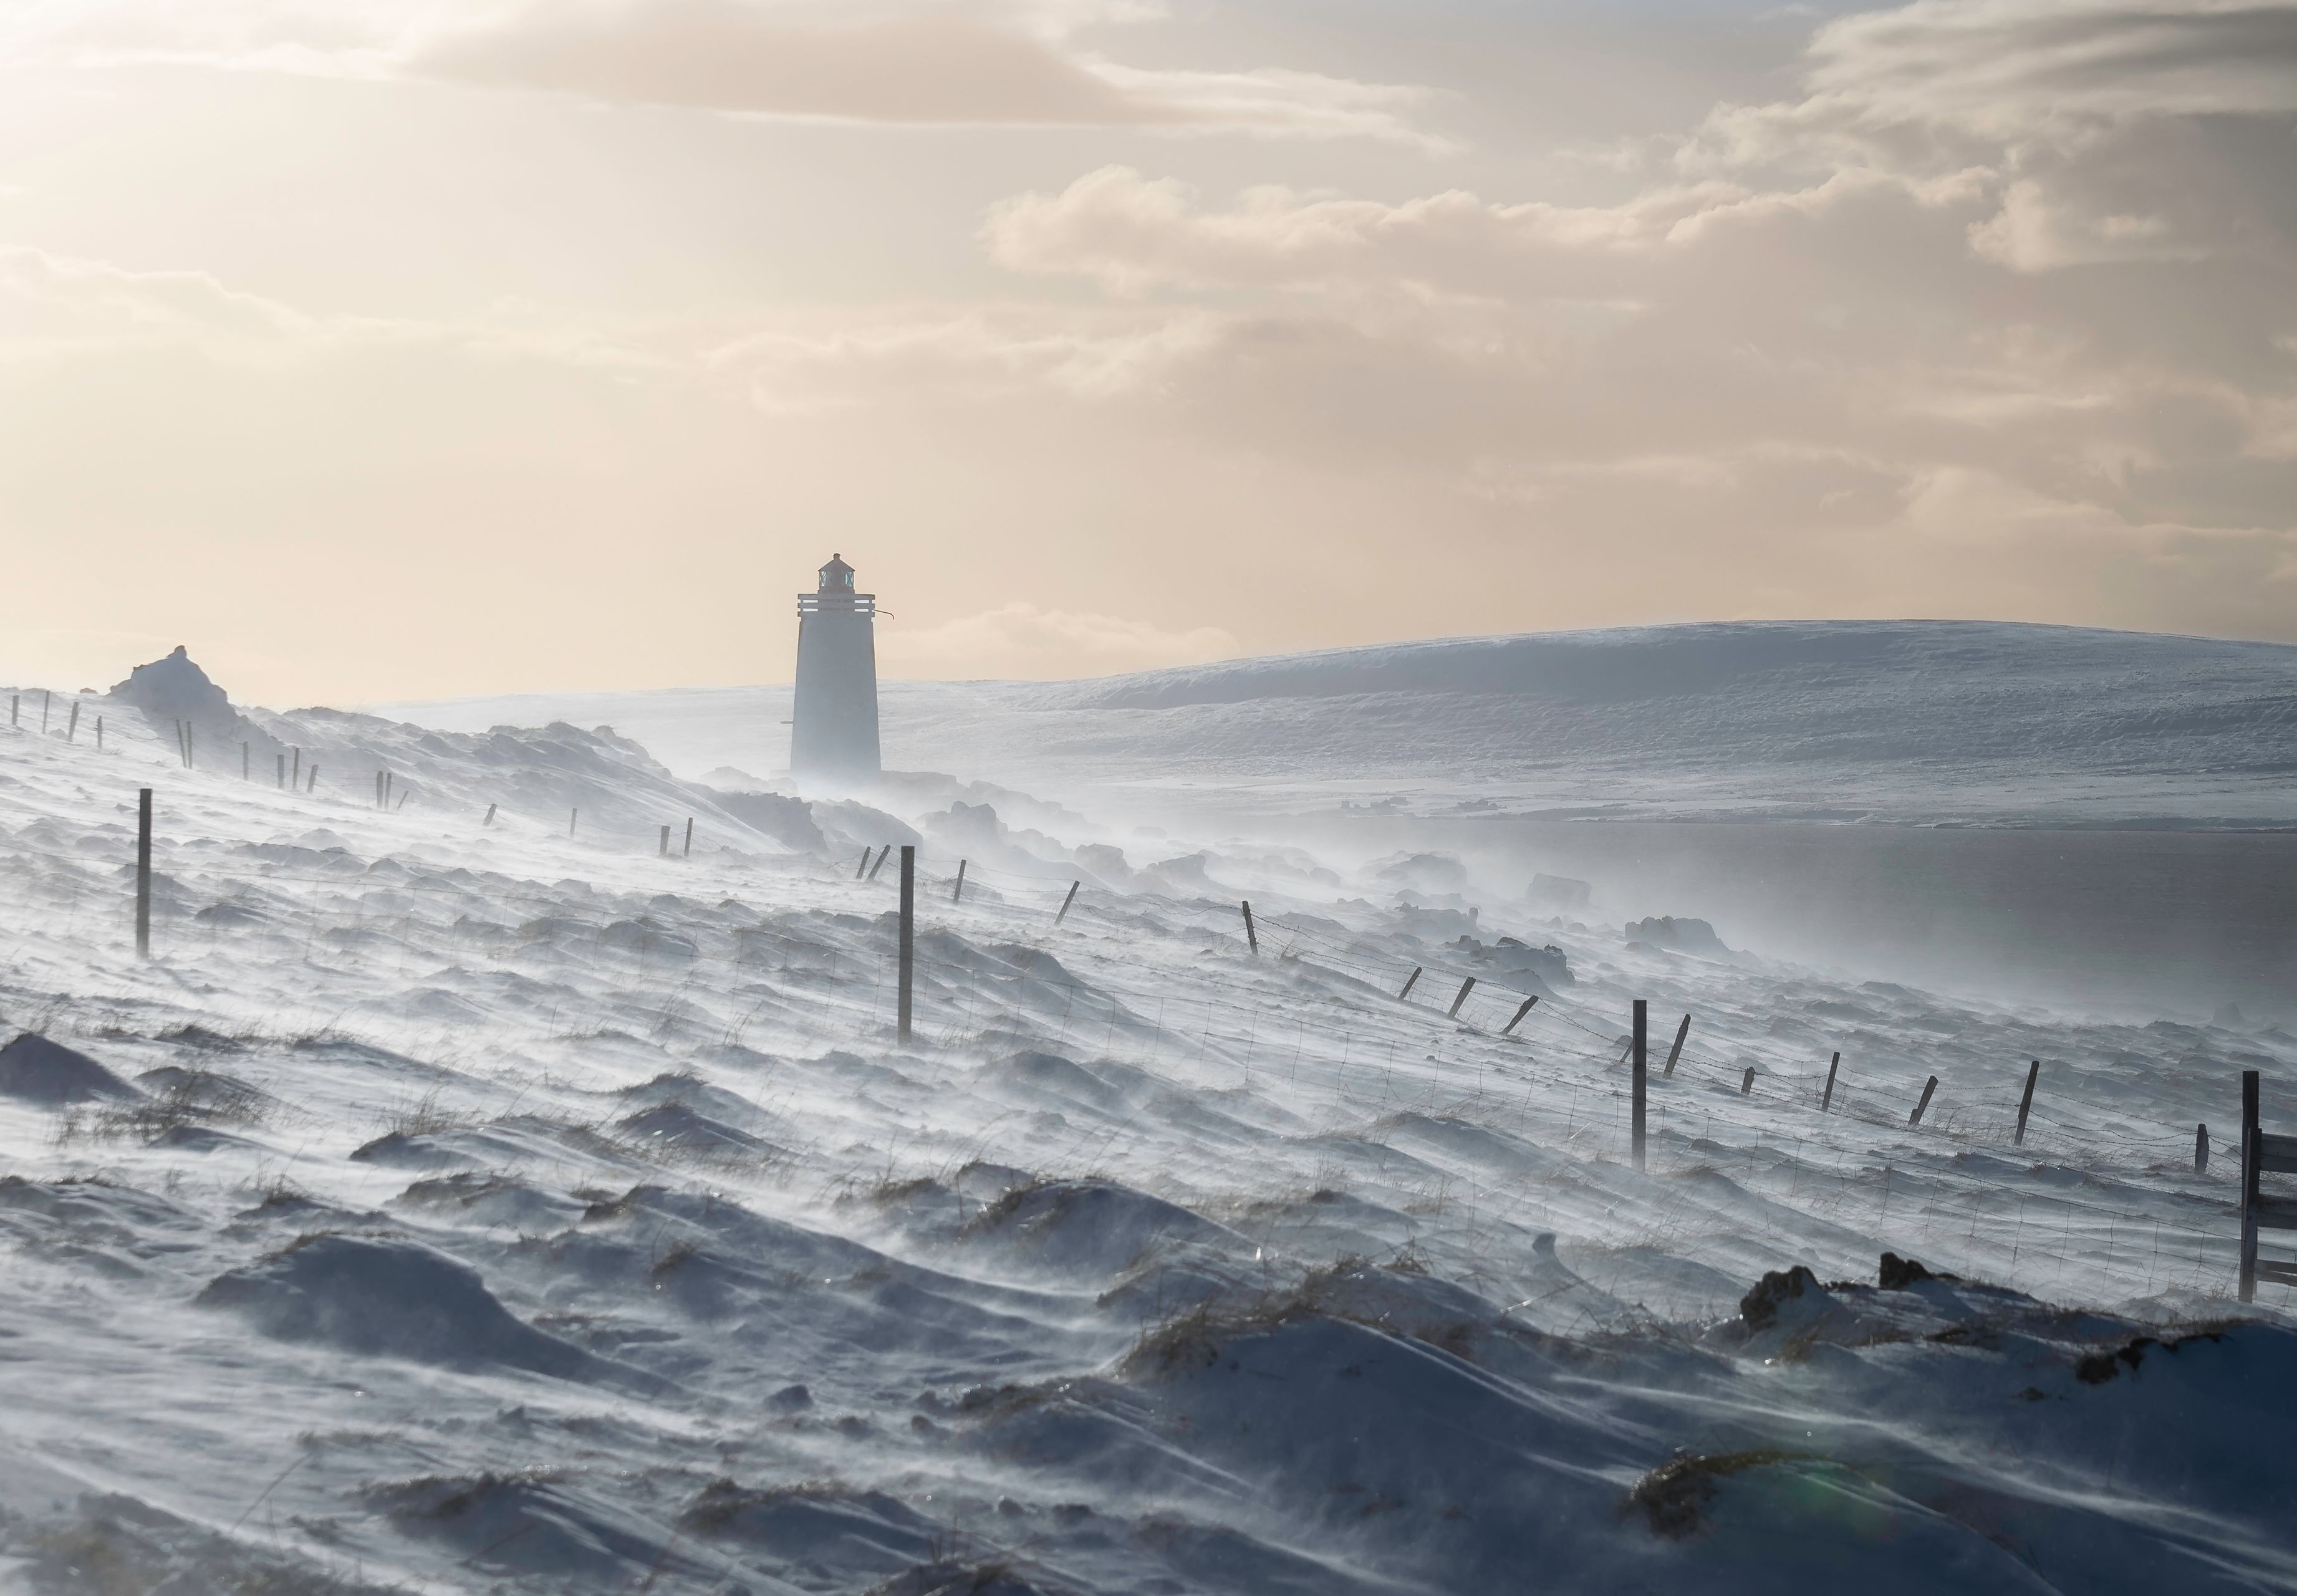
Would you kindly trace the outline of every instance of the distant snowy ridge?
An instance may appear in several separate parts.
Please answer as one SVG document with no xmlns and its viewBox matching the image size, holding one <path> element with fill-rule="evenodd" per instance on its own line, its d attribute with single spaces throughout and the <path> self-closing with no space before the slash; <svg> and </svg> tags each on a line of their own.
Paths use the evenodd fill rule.
<svg viewBox="0 0 2297 1596">
<path fill-rule="evenodd" d="M 1583 809 L 1621 817 L 1752 814 L 1914 820 L 2297 824 L 2297 646 L 2005 623 L 1909 621 L 1716 623 L 1406 643 L 1188 667 L 1082 682 L 885 683 L 883 706 L 888 764 L 1009 783 L 1047 794 L 1328 806 L 1337 799 L 1397 796 L 1422 810 L 1470 801 L 1513 809 Z M 763 687 L 535 695 L 377 707 L 425 724 L 460 729 L 553 719 L 614 726 L 682 773 L 729 765 L 766 777 L 786 769 L 789 689 Z"/>
</svg>

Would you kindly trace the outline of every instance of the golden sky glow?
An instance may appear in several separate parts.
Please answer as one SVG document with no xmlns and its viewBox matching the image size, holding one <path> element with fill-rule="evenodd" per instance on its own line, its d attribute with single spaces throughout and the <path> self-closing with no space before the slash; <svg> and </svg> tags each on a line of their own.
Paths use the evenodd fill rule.
<svg viewBox="0 0 2297 1596">
<path fill-rule="evenodd" d="M 1642 4 L 823 0 L 21 0 L 0 19 L 0 676 L 96 687 L 181 641 L 241 696 L 273 703 L 786 679 L 796 593 L 835 547 L 881 596 L 888 674 L 1060 676 L 1394 638 L 1709 618 L 1953 614 L 2297 639 L 2297 5 L 1939 0 L 1888 11 Z"/>
</svg>

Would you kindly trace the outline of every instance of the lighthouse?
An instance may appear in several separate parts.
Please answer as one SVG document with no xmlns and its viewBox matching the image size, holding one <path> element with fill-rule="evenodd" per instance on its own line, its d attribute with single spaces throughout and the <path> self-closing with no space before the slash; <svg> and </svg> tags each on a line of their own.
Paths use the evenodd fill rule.
<svg viewBox="0 0 2297 1596">
<path fill-rule="evenodd" d="M 881 770 L 874 638 L 875 596 L 854 591 L 855 570 L 836 554 L 819 569 L 817 591 L 798 596 L 799 633 L 791 742 L 791 772 L 798 778 L 845 786 L 872 778 Z"/>
</svg>

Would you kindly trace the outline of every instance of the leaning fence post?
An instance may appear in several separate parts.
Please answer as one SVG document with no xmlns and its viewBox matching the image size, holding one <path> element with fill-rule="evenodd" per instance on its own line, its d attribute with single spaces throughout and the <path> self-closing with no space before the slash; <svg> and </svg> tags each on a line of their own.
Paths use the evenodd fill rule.
<svg viewBox="0 0 2297 1596">
<path fill-rule="evenodd" d="M 139 789 L 136 859 L 136 951 L 139 958 L 148 959 L 150 953 L 151 868 L 152 841 L 152 789 L 146 787 Z"/>
<path fill-rule="evenodd" d="M 482 822 L 482 827 L 490 827 L 497 812 L 498 805 L 490 802 Z"/>
<path fill-rule="evenodd" d="M 853 879 L 860 880 L 864 877 L 873 853 L 874 850 L 866 845 L 857 867 Z"/>
<path fill-rule="evenodd" d="M 893 845 L 889 843 L 884 846 L 877 854 L 875 861 L 869 868 L 865 879 L 869 881 L 874 881 L 876 876 L 882 868 L 892 851 Z"/>
<path fill-rule="evenodd" d="M 2013 1147 L 2022 1147 L 2039 1068 L 2038 1058 L 2030 1063 L 2021 1102 L 2013 1139 Z"/>
<path fill-rule="evenodd" d="M 1065 917 L 1074 901 L 1081 884 L 1081 881 L 1073 880 L 1056 918 L 1056 926 L 1059 925 Z"/>
<path fill-rule="evenodd" d="M 1920 1098 L 1910 1116 L 1909 1124 L 1910 1128 L 1920 1124 L 1932 1097 L 1939 1081 L 1938 1076 L 1932 1075 L 1928 1079 Z"/>
<path fill-rule="evenodd" d="M 1242 916 L 1251 953 L 1256 958 L 1257 955 L 1257 938 L 1249 901 L 1241 901 Z"/>
<path fill-rule="evenodd" d="M 686 825 L 682 858 L 690 858 L 695 821 L 693 817 L 688 817 Z"/>
<path fill-rule="evenodd" d="M 1741 1097 L 1750 1095 L 1756 1074 L 1755 1066 L 1750 1065 L 1745 1068 L 1741 1090 Z"/>
<path fill-rule="evenodd" d="M 2244 1304 L 2254 1300 L 2259 1230 L 2257 1211 L 2261 1163 L 2260 1139 L 2260 1072 L 2252 1069 L 2242 1073 L 2242 1139 L 2238 1297 Z"/>
<path fill-rule="evenodd" d="M 1632 1095 L 1632 1147 L 1634 1166 L 1640 1172 L 1645 1168 L 1647 1065 L 1647 1001 L 1637 998 L 1633 1003 L 1631 1050 L 1633 1057 Z"/>
<path fill-rule="evenodd" d="M 1470 975 L 1464 981 L 1449 1008 L 1446 1017 L 1455 1019 L 1468 997 L 1477 983 L 1477 978 Z"/>
<path fill-rule="evenodd" d="M 905 1043 L 910 1040 L 912 1024 L 912 986 L 914 966 L 915 845 L 903 844 L 901 849 L 898 982 L 898 1039 Z"/>
<path fill-rule="evenodd" d="M 954 884 L 951 901 L 953 904 L 960 903 L 967 862 L 965 859 L 960 859 Z"/>
<path fill-rule="evenodd" d="M 1538 1001 L 1538 996 L 1535 994 L 1525 999 L 1514 1015 L 1499 1033 L 1503 1036 L 1511 1035 L 1523 1018 L 1527 1016 Z"/>
<path fill-rule="evenodd" d="M 2206 1123 L 2197 1123 L 2194 1156 L 2194 1169 L 2196 1173 L 2206 1173 L 2210 1155 L 2210 1142 Z"/>
<path fill-rule="evenodd" d="M 1822 1102 L 1822 1114 L 1831 1110 L 1831 1101 L 1835 1084 L 1840 1057 L 1840 1051 L 1833 1053 L 1827 1077 Z"/>
<path fill-rule="evenodd" d="M 1692 1023 L 1692 1016 L 1687 1012 L 1683 1017 L 1670 1049 L 1663 1072 L 1666 1076 L 1671 1078 L 1675 1069 L 1676 1064 L 1684 1048 Z"/>
<path fill-rule="evenodd" d="M 1408 977 L 1398 995 L 1399 1001 L 1406 1000 L 1422 973 L 1422 967 L 1415 967 Z"/>
</svg>

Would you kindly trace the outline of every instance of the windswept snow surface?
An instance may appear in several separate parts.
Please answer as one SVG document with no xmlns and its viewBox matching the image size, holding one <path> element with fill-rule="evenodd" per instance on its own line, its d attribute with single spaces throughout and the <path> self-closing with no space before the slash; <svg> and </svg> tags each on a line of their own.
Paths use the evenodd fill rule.
<svg viewBox="0 0 2297 1596">
<path fill-rule="evenodd" d="M 456 736 L 351 715 L 249 716 L 329 772 L 316 793 L 177 762 L 169 733 L 113 724 L 106 749 L 0 728 L 0 1041 L 33 1032 L 1 1065 L 0 1587 L 49 1592 L 306 1591 L 1149 1592 L 2297 1591 L 2297 1329 L 2284 1287 L 2232 1304 L 2236 1072 L 2266 1071 L 2268 1118 L 2290 1123 L 2297 1037 L 2249 1023 L 2106 1022 L 1818 974 L 1746 949 L 1559 920 L 1455 859 L 1335 864 L 1295 850 L 1118 837 L 1084 816 L 921 781 L 880 804 L 721 804 L 626 741 L 568 728 Z M 896 862 L 856 875 L 865 843 L 921 846 L 916 1037 L 894 1034 Z M 1633 997 L 1652 1004 L 1649 1167 L 1630 1162 L 1625 1032 Z M 154 959 L 132 956 L 135 792 L 156 789 Z M 2042 1064 L 2025 1146 L 2010 1133 L 2028 1058 Z M 382 768 L 416 796 L 384 810 L 367 790 Z"/>
<path fill-rule="evenodd" d="M 2297 824 L 2297 646 L 2016 624 L 1932 621 L 1705 624 L 1428 641 L 1183 668 L 1085 682 L 884 683 L 880 707 L 889 767 L 959 772 L 1056 798 L 1223 810 L 1321 809 L 1377 800 L 1433 813 L 1458 803 L 1633 819 L 1722 816 L 2035 824 Z M 553 720 L 613 725 L 688 777 L 727 764 L 764 777 L 787 769 L 788 687 L 770 687 L 601 695 L 556 694 L 383 707 L 390 714 L 458 730 Z"/>
</svg>

